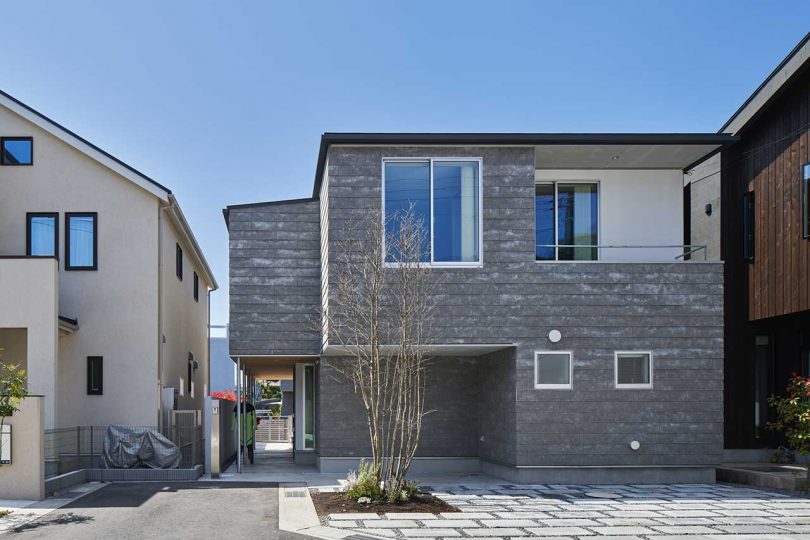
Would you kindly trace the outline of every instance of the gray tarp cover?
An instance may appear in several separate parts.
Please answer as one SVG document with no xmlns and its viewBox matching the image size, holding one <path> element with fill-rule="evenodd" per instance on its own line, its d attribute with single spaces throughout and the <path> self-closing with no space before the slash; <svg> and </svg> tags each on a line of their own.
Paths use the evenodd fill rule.
<svg viewBox="0 0 810 540">
<path fill-rule="evenodd" d="M 179 467 L 181 460 L 181 453 L 179 448 L 167 438 L 151 429 L 144 427 L 116 426 L 108 426 L 105 434 L 103 446 L 103 463 L 106 468 L 131 468 L 143 466 L 155 469 L 171 469 Z"/>
</svg>

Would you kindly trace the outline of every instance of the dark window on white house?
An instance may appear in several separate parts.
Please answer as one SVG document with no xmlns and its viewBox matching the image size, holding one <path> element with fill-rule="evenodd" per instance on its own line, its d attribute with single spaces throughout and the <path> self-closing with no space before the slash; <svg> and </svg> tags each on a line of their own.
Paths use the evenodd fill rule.
<svg viewBox="0 0 810 540">
<path fill-rule="evenodd" d="M 195 302 L 199 302 L 199 281 L 198 274 L 194 271 L 193 278 L 193 295 Z"/>
<path fill-rule="evenodd" d="M 27 256 L 48 256 L 53 257 L 58 256 L 58 213 L 27 213 L 27 219 L 26 252 Z"/>
<path fill-rule="evenodd" d="M 755 196 L 754 192 L 746 192 L 743 196 L 743 258 L 747 261 L 753 261 L 755 252 Z"/>
<path fill-rule="evenodd" d="M 98 238 L 97 213 L 65 213 L 65 270 L 97 270 L 98 265 L 97 250 Z"/>
<path fill-rule="evenodd" d="M 176 274 L 179 280 L 183 281 L 183 252 L 181 247 L 176 243 Z"/>
<path fill-rule="evenodd" d="M 87 356 L 87 395 L 103 395 L 103 357 L 99 356 Z"/>
<path fill-rule="evenodd" d="M 802 216 L 803 238 L 810 238 L 810 163 L 802 165 Z"/>
<path fill-rule="evenodd" d="M 7 166 L 24 166 L 33 164 L 33 141 L 32 137 L 2 137 L 0 140 L 0 164 Z"/>
</svg>

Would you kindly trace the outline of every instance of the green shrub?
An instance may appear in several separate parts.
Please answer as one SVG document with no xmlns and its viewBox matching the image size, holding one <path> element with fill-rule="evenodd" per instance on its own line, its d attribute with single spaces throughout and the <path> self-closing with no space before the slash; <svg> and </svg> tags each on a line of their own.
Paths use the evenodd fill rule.
<svg viewBox="0 0 810 540">
<path fill-rule="evenodd" d="M 348 483 L 346 491 L 348 497 L 355 501 L 362 497 L 367 497 L 375 503 L 383 502 L 384 498 L 384 494 L 373 468 L 372 464 L 361 460 L 357 472 L 351 471 L 347 477 Z"/>
</svg>

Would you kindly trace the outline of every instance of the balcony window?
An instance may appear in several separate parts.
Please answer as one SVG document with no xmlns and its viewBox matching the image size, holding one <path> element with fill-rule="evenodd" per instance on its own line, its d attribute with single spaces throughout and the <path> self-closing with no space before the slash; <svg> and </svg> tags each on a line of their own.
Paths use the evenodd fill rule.
<svg viewBox="0 0 810 540">
<path fill-rule="evenodd" d="M 32 137 L 2 137 L 0 140 L 0 164 L 7 166 L 24 166 L 33 164 L 33 141 Z"/>
<path fill-rule="evenodd" d="M 599 213 L 598 184 L 581 182 L 538 183 L 535 187 L 536 260 L 542 261 L 563 260 L 598 260 L 598 223 Z"/>
<path fill-rule="evenodd" d="M 423 238 L 419 261 L 436 265 L 479 265 L 481 261 L 481 195 L 480 160 L 450 160 L 428 159 L 424 160 L 386 160 L 384 166 L 384 209 L 386 238 L 396 238 L 402 217 L 410 212 L 421 227 Z M 392 249 L 386 249 L 386 262 L 396 262 L 401 256 Z"/>
<path fill-rule="evenodd" d="M 65 218 L 66 226 L 65 251 L 65 270 L 97 270 L 97 245 L 98 241 L 97 218 L 97 213 L 66 213 Z"/>
<path fill-rule="evenodd" d="M 41 256 L 54 257 L 58 256 L 58 214 L 54 213 L 27 213 L 27 256 Z"/>
</svg>

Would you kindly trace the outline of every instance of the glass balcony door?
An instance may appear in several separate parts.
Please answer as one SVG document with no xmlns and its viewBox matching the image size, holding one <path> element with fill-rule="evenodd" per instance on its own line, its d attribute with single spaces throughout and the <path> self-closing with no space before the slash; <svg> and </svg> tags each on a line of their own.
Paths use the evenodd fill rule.
<svg viewBox="0 0 810 540">
<path fill-rule="evenodd" d="M 536 183 L 535 193 L 536 229 L 536 260 L 598 260 L 598 223 L 599 217 L 598 182 L 566 182 L 552 183 Z"/>
</svg>

